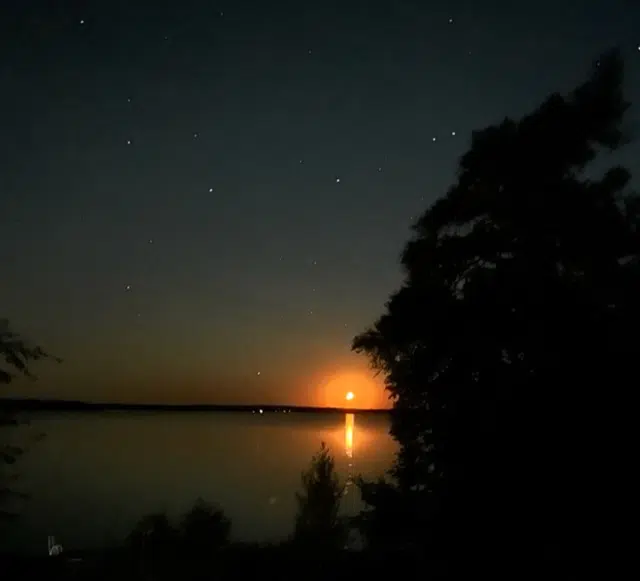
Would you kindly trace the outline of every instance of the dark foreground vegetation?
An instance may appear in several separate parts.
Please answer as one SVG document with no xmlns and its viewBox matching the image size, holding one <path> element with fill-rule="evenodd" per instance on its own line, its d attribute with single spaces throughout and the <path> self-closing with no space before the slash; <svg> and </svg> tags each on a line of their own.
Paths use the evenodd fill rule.
<svg viewBox="0 0 640 581">
<path fill-rule="evenodd" d="M 630 442 L 636 441 L 632 399 L 640 356 L 640 199 L 629 190 L 630 170 L 616 165 L 614 153 L 629 141 L 622 125 L 628 106 L 623 97 L 623 63 L 617 51 L 600 57 L 587 81 L 566 96 L 552 95 L 534 112 L 517 121 L 509 119 L 472 135 L 470 150 L 462 156 L 456 183 L 420 217 L 401 258 L 406 278 L 372 328 L 355 338 L 353 348 L 368 355 L 374 368 L 382 372 L 393 403 L 392 434 L 401 447 L 393 471 L 379 482 L 358 482 L 367 508 L 351 525 L 359 527 L 367 546 L 359 553 L 344 549 L 345 524 L 336 516 L 340 487 L 333 475 L 330 458 L 323 450 L 304 477 L 293 538 L 277 547 L 260 548 L 227 543 L 228 523 L 220 510 L 203 505 L 175 526 L 158 516 L 137 528 L 122 548 L 85 561 L 85 578 L 232 578 L 254 574 L 267 578 L 331 578 L 358 575 L 522 579 L 591 577 L 600 563 L 607 568 L 601 578 L 614 577 L 615 553 L 625 546 L 620 538 L 629 509 L 624 492 L 633 464 Z M 8 363 L 24 371 L 32 352 L 24 351 L 15 359 L 16 345 L 0 345 Z M 71 577 L 75 563 L 46 560 Z M 19 577 L 27 576 L 25 563 Z"/>
<path fill-rule="evenodd" d="M 325 579 L 329 570 L 333 578 L 360 573 L 375 574 L 384 564 L 387 556 L 374 557 L 364 552 L 349 550 L 349 532 L 355 524 L 352 518 L 339 517 L 340 504 L 345 488 L 336 475 L 334 461 L 324 443 L 318 454 L 312 458 L 311 465 L 301 474 L 301 490 L 297 495 L 298 509 L 291 537 L 281 543 L 261 545 L 231 542 L 232 524 L 220 507 L 198 498 L 189 511 L 175 522 L 163 513 L 147 515 L 141 519 L 122 543 L 99 551 L 70 551 L 54 548 L 55 555 L 32 558 L 9 555 L 0 558 L 4 580 L 36 576 L 50 579 L 84 579 L 88 580 L 127 579 L 150 579 L 157 580 L 210 578 L 233 579 L 240 575 L 254 575 L 270 579 L 290 579 L 299 576 L 303 570 L 306 579 Z"/>
<path fill-rule="evenodd" d="M 43 557 L 39 559 L 22 559 L 14 557 L 2 564 L 11 572 L 5 579 L 47 579 L 52 581 L 74 579 L 91 581 L 132 580 L 170 580 L 213 579 L 230 580 L 242 577 L 271 580 L 308 579 L 313 580 L 336 579 L 351 579 L 359 574 L 367 578 L 394 575 L 393 560 L 400 559 L 409 571 L 424 569 L 427 563 L 417 554 L 372 554 L 352 553 L 344 551 L 321 555 L 316 552 L 305 552 L 293 546 L 253 546 L 233 545 L 211 554 L 212 560 L 198 563 L 177 557 L 159 560 L 155 569 L 143 569 L 136 557 L 122 550 L 105 552 L 82 562 L 71 562 Z M 432 579 L 445 577 L 432 575 Z"/>
</svg>

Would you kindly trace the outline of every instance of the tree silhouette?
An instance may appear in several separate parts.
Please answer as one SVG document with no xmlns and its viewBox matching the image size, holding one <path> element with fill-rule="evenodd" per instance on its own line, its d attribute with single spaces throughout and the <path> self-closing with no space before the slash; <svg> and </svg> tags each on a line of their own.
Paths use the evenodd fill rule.
<svg viewBox="0 0 640 581">
<path fill-rule="evenodd" d="M 231 522 L 219 507 L 198 498 L 193 506 L 182 518 L 180 530 L 182 537 L 182 541 L 186 554 L 193 559 L 200 559 L 209 557 L 215 550 L 228 545 L 231 531 Z"/>
<path fill-rule="evenodd" d="M 61 363 L 61 359 L 46 352 L 39 346 L 30 344 L 18 334 L 10 330 L 8 319 L 0 319 L 0 357 L 5 363 L 3 367 L 0 367 L 0 383 L 8 384 L 19 374 L 23 375 L 31 379 L 35 379 L 29 368 L 30 362 L 49 358 Z"/>
<path fill-rule="evenodd" d="M 335 462 L 324 442 L 322 442 L 320 450 L 312 459 L 310 467 L 301 474 L 302 492 L 296 494 L 298 505 L 298 512 L 296 516 L 294 535 L 294 541 L 315 549 L 343 548 L 346 538 L 346 530 L 338 515 L 344 487 L 340 482 L 335 471 Z"/>
<path fill-rule="evenodd" d="M 131 548 L 141 570 L 142 576 L 150 575 L 157 575 L 160 571 L 174 560 L 177 555 L 180 537 L 179 531 L 170 521 L 165 513 L 155 513 L 146 515 L 139 520 L 127 537 L 127 545 Z"/>
<path fill-rule="evenodd" d="M 365 514 L 370 531 L 404 530 L 414 542 L 435 542 L 439 552 L 473 550 L 490 559 L 500 550 L 514 555 L 535 554 L 542 560 L 574 554 L 588 535 L 595 534 L 594 515 L 602 503 L 604 475 L 598 474 L 593 463 L 612 457 L 610 421 L 618 414 L 640 351 L 633 337 L 640 321 L 637 296 L 640 281 L 640 199 L 626 191 L 631 175 L 625 167 L 613 166 L 596 178 L 590 166 L 601 151 L 615 151 L 629 141 L 620 126 L 628 106 L 622 95 L 623 61 L 615 50 L 597 60 L 590 78 L 567 96 L 551 95 L 531 114 L 518 121 L 509 119 L 472 135 L 471 149 L 461 157 L 456 183 L 420 217 L 401 257 L 406 279 L 373 327 L 353 339 L 353 350 L 365 353 L 375 368 L 384 373 L 393 404 L 392 434 L 401 445 L 390 483 L 361 485 L 364 498 L 374 509 Z"/>
<path fill-rule="evenodd" d="M 0 384 L 8 384 L 18 375 L 23 375 L 31 379 L 35 379 L 29 368 L 29 363 L 38 360 L 49 358 L 60 362 L 60 359 L 47 353 L 40 347 L 29 344 L 26 340 L 16 333 L 11 331 L 7 319 L 0 319 L 0 364 L 4 359 L 4 365 L 0 366 Z M 7 482 L 16 476 L 7 474 L 5 469 L 7 465 L 13 465 L 24 452 L 24 447 L 13 444 L 4 436 L 0 442 L 0 502 L 4 502 L 11 497 L 24 499 L 25 495 L 9 487 Z M 20 423 L 10 409 L 5 409 L 0 401 L 0 428 L 16 426 Z M 13 511 L 0 509 L 0 517 L 11 517 L 17 514 Z"/>
</svg>

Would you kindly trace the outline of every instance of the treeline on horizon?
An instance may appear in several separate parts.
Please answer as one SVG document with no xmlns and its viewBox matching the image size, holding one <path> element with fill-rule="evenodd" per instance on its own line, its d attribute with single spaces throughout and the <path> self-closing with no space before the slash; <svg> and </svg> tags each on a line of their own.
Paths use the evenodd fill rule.
<svg viewBox="0 0 640 581">
<path fill-rule="evenodd" d="M 590 578 L 599 565 L 607 579 L 632 538 L 620 524 L 629 518 L 631 473 L 637 420 L 633 417 L 640 346 L 640 197 L 631 188 L 631 170 L 617 163 L 615 155 L 632 140 L 624 124 L 630 105 L 624 98 L 624 62 L 618 50 L 603 54 L 595 63 L 588 78 L 565 96 L 554 92 L 532 112 L 517 120 L 509 118 L 472 134 L 469 150 L 461 156 L 454 184 L 421 215 L 401 255 L 404 280 L 371 327 L 353 339 L 352 349 L 367 356 L 373 368 L 382 374 L 392 402 L 391 434 L 400 446 L 393 468 L 376 482 L 357 481 L 365 507 L 356 521 L 366 545 L 359 567 L 386 554 L 391 574 L 398 574 L 416 556 L 423 560 L 418 572 L 427 578 L 445 570 L 450 578 L 482 577 L 511 579 Z M 330 550 L 332 533 L 323 528 L 335 509 L 334 497 L 312 477 L 303 486 L 309 491 L 301 531 L 315 540 L 304 546 L 315 554 L 298 575 L 334 574 L 322 565 L 338 552 Z M 27 362 L 48 356 L 0 327 L 0 348 L 11 370 L 28 374 Z M 11 381 L 12 375 L 0 369 L 0 381 Z"/>
<path fill-rule="evenodd" d="M 182 411 L 257 412 L 261 410 L 266 413 L 270 412 L 291 413 L 347 413 L 370 414 L 388 414 L 392 410 L 386 409 L 368 409 L 287 405 L 231 404 L 156 404 L 136 403 L 90 402 L 74 400 L 43 399 L 33 398 L 0 398 L 0 407 L 6 410 L 17 411 L 43 411 L 47 410 L 72 411 Z"/>
</svg>

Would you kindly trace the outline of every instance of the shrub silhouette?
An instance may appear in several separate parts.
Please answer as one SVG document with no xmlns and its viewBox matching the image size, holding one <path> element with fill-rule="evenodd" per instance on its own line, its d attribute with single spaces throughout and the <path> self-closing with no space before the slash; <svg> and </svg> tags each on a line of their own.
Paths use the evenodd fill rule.
<svg viewBox="0 0 640 581">
<path fill-rule="evenodd" d="M 343 548 L 346 538 L 346 529 L 345 524 L 339 517 L 340 502 L 344 491 L 344 486 L 340 483 L 335 470 L 335 461 L 323 441 L 319 452 L 313 456 L 309 468 L 301 474 L 302 491 L 296 494 L 298 506 L 298 511 L 296 516 L 293 540 L 310 548 Z"/>
<path fill-rule="evenodd" d="M 179 531 L 174 527 L 165 513 L 155 513 L 143 516 L 135 526 L 128 538 L 128 544 L 137 552 L 152 555 L 159 555 L 166 554 L 166 552 L 175 550 L 179 536 Z"/>
<path fill-rule="evenodd" d="M 178 573 L 187 571 L 191 566 L 198 566 L 215 555 L 217 550 L 228 545 L 231 531 L 231 522 L 220 508 L 199 498 L 188 511 L 183 514 L 178 527 L 174 525 L 165 513 L 155 513 L 144 516 L 137 523 L 127 538 L 126 543 L 143 574 L 158 575 L 161 571 Z"/>
<path fill-rule="evenodd" d="M 188 555 L 194 558 L 206 558 L 214 551 L 229 544 L 231 529 L 231 522 L 225 515 L 222 509 L 201 499 L 197 499 L 193 506 L 182 518 L 180 526 L 181 541 L 183 549 Z"/>
</svg>

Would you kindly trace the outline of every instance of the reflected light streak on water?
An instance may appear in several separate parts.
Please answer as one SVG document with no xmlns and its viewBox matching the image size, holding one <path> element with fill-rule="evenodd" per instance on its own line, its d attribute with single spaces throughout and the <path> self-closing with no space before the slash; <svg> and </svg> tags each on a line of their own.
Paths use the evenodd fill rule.
<svg viewBox="0 0 640 581">
<path fill-rule="evenodd" d="M 354 437 L 355 421 L 355 415 L 352 413 L 347 413 L 345 416 L 345 451 L 348 458 L 353 458 Z"/>
</svg>

